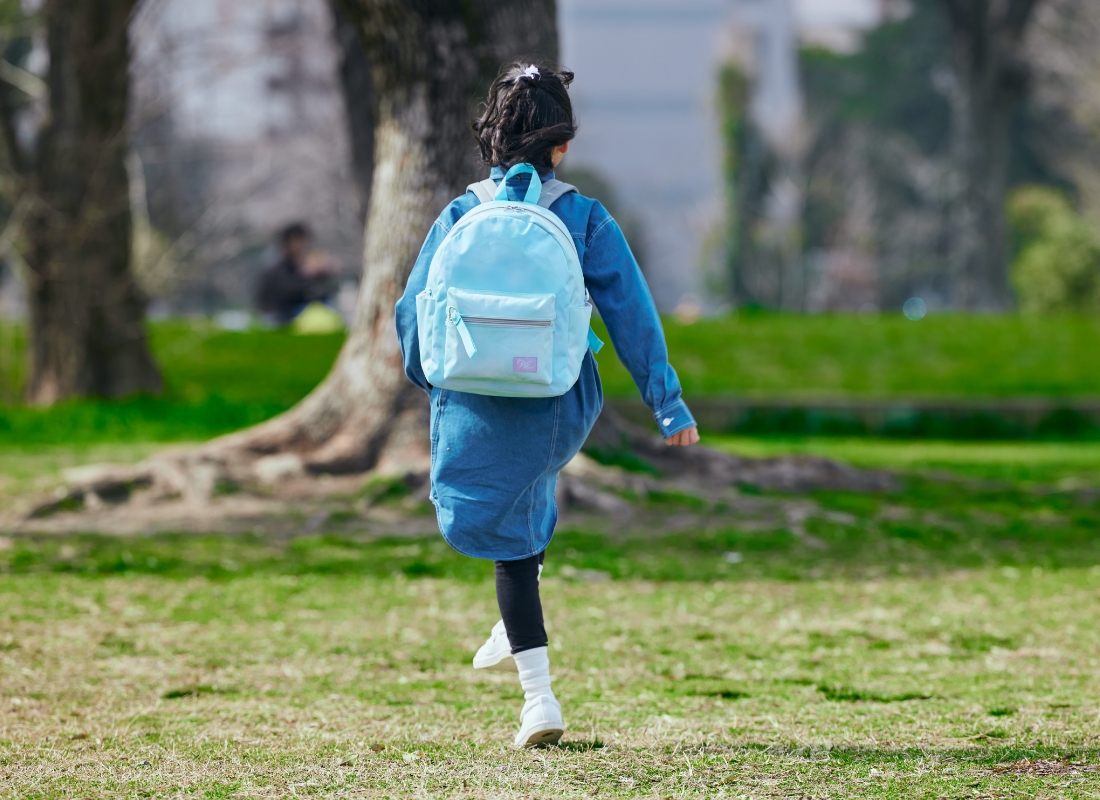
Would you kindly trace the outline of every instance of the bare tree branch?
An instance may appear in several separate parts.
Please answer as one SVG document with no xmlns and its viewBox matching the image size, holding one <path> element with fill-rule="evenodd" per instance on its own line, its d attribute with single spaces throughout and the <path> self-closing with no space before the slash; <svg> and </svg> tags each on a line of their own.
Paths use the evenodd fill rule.
<svg viewBox="0 0 1100 800">
<path fill-rule="evenodd" d="M 4 59 L 0 59 L 0 79 L 17 88 L 34 99 L 45 97 L 48 93 L 48 86 L 44 80 L 30 72 L 12 64 Z"/>
</svg>

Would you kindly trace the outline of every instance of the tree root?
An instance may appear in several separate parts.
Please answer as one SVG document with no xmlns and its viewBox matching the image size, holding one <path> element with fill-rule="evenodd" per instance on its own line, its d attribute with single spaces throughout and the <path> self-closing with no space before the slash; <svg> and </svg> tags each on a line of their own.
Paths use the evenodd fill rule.
<svg viewBox="0 0 1100 800">
<path fill-rule="evenodd" d="M 887 491 L 899 485 L 896 476 L 889 472 L 857 469 L 825 458 L 808 456 L 788 456 L 759 459 L 738 457 L 703 446 L 683 447 L 667 447 L 662 439 L 625 422 L 619 415 L 605 407 L 583 449 L 598 461 L 634 465 L 669 478 L 682 485 L 693 485 L 705 488 L 748 486 L 761 489 L 798 493 L 820 490 L 867 492 Z"/>
<path fill-rule="evenodd" d="M 125 503 L 140 495 L 143 504 L 173 501 L 204 504 L 219 496 L 244 492 L 268 497 L 294 484 L 299 494 L 323 494 L 331 489 L 315 478 L 342 473 L 360 481 L 377 476 L 400 476 L 426 493 L 429 456 L 424 445 L 426 424 L 422 411 L 414 407 L 399 415 L 385 445 L 374 456 L 370 469 L 349 472 L 347 456 L 335 460 L 340 469 L 327 468 L 299 431 L 293 412 L 259 426 L 194 447 L 168 449 L 136 465 L 100 464 L 66 471 L 67 489 L 34 505 L 24 519 L 38 519 L 63 511 L 89 510 Z M 605 408 L 582 453 L 562 471 L 557 498 L 563 508 L 574 507 L 613 517 L 629 511 L 628 496 L 643 498 L 652 493 L 671 490 L 713 501 L 743 487 L 794 493 L 822 490 L 877 492 L 895 488 L 898 478 L 889 472 L 860 470 L 823 458 L 800 456 L 761 459 L 741 458 L 701 446 L 689 448 L 667 447 L 661 439 L 629 424 L 611 410 Z M 634 471 L 614 467 L 616 463 L 635 467 Z M 791 520 L 791 529 L 800 529 L 799 520 Z M 334 439 L 330 439 L 326 446 L 331 456 Z"/>
</svg>

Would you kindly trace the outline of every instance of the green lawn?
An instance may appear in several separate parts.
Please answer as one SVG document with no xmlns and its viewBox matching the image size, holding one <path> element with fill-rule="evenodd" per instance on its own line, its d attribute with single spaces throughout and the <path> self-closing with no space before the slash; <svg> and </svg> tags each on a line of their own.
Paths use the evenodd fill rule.
<svg viewBox="0 0 1100 800">
<path fill-rule="evenodd" d="M 739 316 L 700 320 L 691 325 L 665 322 L 669 348 L 687 396 L 731 395 L 797 398 L 939 398 L 1047 396 L 1100 396 L 1100 318 L 1069 317 L 1041 318 L 1012 315 L 933 314 L 916 323 L 898 315 L 800 315 L 767 313 L 743 314 Z M 627 395 L 635 391 L 626 371 L 610 358 L 602 358 L 601 372 L 609 395 Z"/>
<path fill-rule="evenodd" d="M 297 336 L 286 330 L 228 332 L 202 321 L 175 321 L 151 325 L 151 344 L 166 381 L 162 397 L 137 397 L 117 402 L 89 400 L 67 402 L 45 410 L 0 405 L 0 441 L 6 444 L 80 444 L 194 440 L 205 439 L 263 421 L 288 408 L 307 394 L 327 373 L 342 343 L 343 335 Z"/>
<path fill-rule="evenodd" d="M 1100 319 L 1061 317 L 1045 319 L 1003 315 L 933 315 L 917 323 L 895 315 L 791 315 L 743 312 L 740 316 L 701 320 L 688 326 L 669 319 L 666 323 L 670 350 L 688 396 L 735 395 L 744 397 L 825 398 L 897 398 L 1100 397 Z M 112 402 L 79 400 L 42 411 L 12 405 L 22 379 L 23 344 L 20 332 L 7 325 L 0 334 L 0 403 L 0 440 L 22 444 L 171 441 L 204 439 L 261 421 L 293 405 L 325 375 L 339 349 L 342 336 L 296 336 L 286 331 L 225 332 L 203 321 L 171 321 L 151 325 L 151 342 L 167 381 L 164 396 Z M 630 378 L 609 347 L 598 359 L 608 396 L 638 396 Z"/>
<path fill-rule="evenodd" d="M 799 498 L 748 492 L 752 501 L 816 507 L 799 536 L 781 520 L 761 526 L 679 494 L 656 494 L 643 501 L 647 515 L 710 514 L 698 523 L 649 536 L 566 525 L 550 546 L 542 588 L 558 694 L 569 729 L 562 748 L 518 753 L 508 747 L 522 699 L 513 673 L 472 671 L 468 660 L 497 617 L 489 563 L 458 556 L 437 537 L 377 539 L 357 518 L 354 504 L 337 496 L 320 532 L 296 538 L 170 534 L 129 538 L 97 535 L 0 537 L 0 797 L 659 797 L 1089 798 L 1100 796 L 1100 498 L 1096 488 L 1027 486 L 1011 480 L 952 482 L 917 474 L 884 496 L 826 492 Z M 980 469 L 999 460 L 987 447 L 940 446 L 927 457 Z M 738 440 L 723 445 L 743 451 L 755 445 Z M 755 443 L 762 454 L 778 445 Z"/>
<path fill-rule="evenodd" d="M 989 569 L 936 577 L 849 581 L 587 582 L 548 577 L 543 583 L 557 692 L 569 727 L 561 748 L 517 753 L 508 747 L 522 699 L 514 673 L 473 671 L 468 659 L 497 617 L 490 582 L 458 579 L 263 573 L 213 579 L 129 575 L 101 578 L 48 574 L 0 576 L 0 795 L 7 797 L 665 797 L 1086 798 L 1100 795 L 1100 568 L 1051 571 Z"/>
<path fill-rule="evenodd" d="M 705 434 L 703 443 L 734 454 L 749 457 L 768 457 L 791 454 L 817 455 L 868 468 L 883 468 L 928 473 L 937 471 L 992 480 L 1003 480 L 1060 485 L 1066 489 L 1081 485 L 1100 486 L 1100 442 L 972 442 L 892 440 L 864 438 L 808 437 L 736 437 Z"/>
<path fill-rule="evenodd" d="M 747 456 L 802 452 L 902 472 L 900 488 L 880 495 L 822 492 L 793 498 L 745 487 L 737 509 L 670 492 L 636 499 L 643 519 L 668 521 L 645 535 L 597 520 L 565 523 L 550 547 L 543 589 L 557 690 L 569 727 L 563 748 L 519 753 L 508 748 L 522 700 L 514 674 L 473 672 L 467 662 L 496 619 L 490 564 L 457 555 L 438 537 L 377 538 L 357 496 L 332 496 L 318 531 L 295 538 L 170 534 L 136 537 L 93 535 L 0 536 L 0 797 L 664 797 L 1091 798 L 1100 791 L 1100 443 L 981 443 L 708 437 L 708 443 Z M 322 376 L 340 340 L 165 326 L 156 330 L 158 352 L 175 346 L 166 399 L 66 405 L 45 413 L 8 408 L 9 434 L 0 450 L 0 493 L 51 490 L 63 467 L 99 460 L 139 460 L 157 447 L 155 439 L 198 438 L 288 405 Z M 395 486 L 381 502 L 396 514 L 411 501 Z"/>
</svg>

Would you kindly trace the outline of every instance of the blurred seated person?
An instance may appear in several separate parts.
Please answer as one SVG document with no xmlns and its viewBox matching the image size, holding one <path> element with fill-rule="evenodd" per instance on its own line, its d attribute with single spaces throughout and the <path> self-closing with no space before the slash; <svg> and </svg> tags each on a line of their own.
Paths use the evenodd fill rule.
<svg viewBox="0 0 1100 800">
<path fill-rule="evenodd" d="M 260 276 L 257 294 L 257 306 L 263 317 L 273 324 L 282 325 L 290 324 L 308 305 L 315 302 L 328 303 L 335 297 L 339 288 L 338 280 L 330 263 L 322 256 L 310 254 L 311 233 L 304 223 L 294 223 L 287 226 L 280 234 L 280 258 L 275 264 L 267 268 Z"/>
</svg>

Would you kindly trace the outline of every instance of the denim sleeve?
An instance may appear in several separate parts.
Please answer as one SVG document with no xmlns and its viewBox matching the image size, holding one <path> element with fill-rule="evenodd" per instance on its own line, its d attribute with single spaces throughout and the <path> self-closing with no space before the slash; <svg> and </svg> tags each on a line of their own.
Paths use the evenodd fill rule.
<svg viewBox="0 0 1100 800">
<path fill-rule="evenodd" d="M 396 304 L 395 317 L 398 338 L 402 354 L 404 370 L 409 380 L 427 392 L 432 390 L 421 367 L 416 306 L 416 297 L 426 286 L 431 260 L 448 232 L 442 220 L 437 220 L 430 230 L 412 270 L 403 294 Z"/>
<path fill-rule="evenodd" d="M 670 363 L 662 326 L 655 304 L 640 269 L 617 223 L 605 213 L 598 216 L 593 214 L 595 226 L 588 238 L 583 265 L 584 277 L 591 296 L 607 327 L 617 355 L 629 371 L 645 402 L 652 412 L 662 435 L 667 437 L 696 424 L 681 396 L 681 386 L 677 375 Z"/>
</svg>

